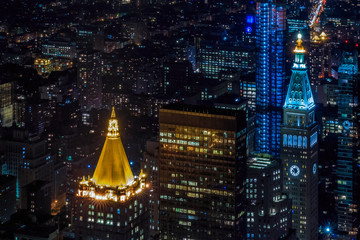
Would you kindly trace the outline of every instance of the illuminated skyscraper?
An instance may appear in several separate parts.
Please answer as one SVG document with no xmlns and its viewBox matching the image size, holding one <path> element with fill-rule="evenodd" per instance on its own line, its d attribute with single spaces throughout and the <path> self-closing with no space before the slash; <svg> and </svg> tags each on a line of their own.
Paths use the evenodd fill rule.
<svg viewBox="0 0 360 240">
<path fill-rule="evenodd" d="M 108 133 L 96 168 L 92 178 L 84 178 L 79 184 L 79 188 L 74 199 L 72 210 L 74 228 L 77 239 L 112 239 L 116 240 L 143 239 L 148 239 L 149 225 L 148 202 L 148 197 L 145 180 L 145 175 L 141 172 L 139 177 L 134 177 L 129 164 L 120 136 L 118 122 L 113 109 L 109 122 Z"/>
<path fill-rule="evenodd" d="M 258 52 L 257 63 L 256 90 L 257 98 L 256 104 L 258 132 L 256 138 L 256 150 L 260 152 L 267 153 L 277 156 L 279 153 L 280 143 L 280 128 L 282 117 L 282 105 L 284 101 L 285 62 L 285 41 L 284 36 L 286 28 L 286 10 L 284 5 L 272 0 L 260 0 L 257 5 L 257 15 L 256 19 L 257 41 Z"/>
<path fill-rule="evenodd" d="M 160 144 L 159 149 L 160 153 L 159 170 L 160 196 L 160 223 L 161 239 L 245 239 L 245 187 L 246 155 L 246 112 L 220 109 L 198 107 L 187 105 L 170 105 L 160 109 Z"/>
<path fill-rule="evenodd" d="M 315 108 L 314 99 L 311 90 L 304 58 L 305 50 L 302 44 L 301 35 L 299 34 L 298 44 L 295 49 L 295 61 L 292 68 L 292 74 L 284 106 L 284 119 L 281 131 L 282 140 L 280 157 L 282 161 L 283 169 L 283 178 L 284 190 L 292 201 L 292 205 L 293 213 L 292 218 L 293 228 L 296 229 L 299 240 L 312 240 L 317 239 L 318 225 L 318 173 L 317 168 L 318 162 L 317 125 L 315 121 Z"/>
<path fill-rule="evenodd" d="M 354 235 L 358 234 L 359 219 L 359 206 L 360 194 L 359 187 L 360 179 L 359 152 L 358 111 L 358 64 L 358 55 L 357 51 L 344 51 L 341 64 L 338 72 L 339 76 L 338 83 L 339 92 L 338 97 L 338 124 L 340 132 L 338 136 L 338 145 L 337 168 L 336 172 L 337 180 L 336 201 L 338 230 L 342 231 L 350 237 L 344 239 L 356 238 Z"/>
</svg>

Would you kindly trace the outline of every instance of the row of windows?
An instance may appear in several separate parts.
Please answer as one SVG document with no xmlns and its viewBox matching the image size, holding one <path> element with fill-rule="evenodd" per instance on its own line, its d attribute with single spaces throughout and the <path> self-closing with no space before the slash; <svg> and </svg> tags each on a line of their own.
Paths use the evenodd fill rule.
<svg viewBox="0 0 360 240">
<path fill-rule="evenodd" d="M 303 148 L 307 148 L 307 138 L 305 135 L 304 137 L 295 135 L 290 135 L 284 134 L 283 137 L 283 146 L 286 147 Z"/>
</svg>

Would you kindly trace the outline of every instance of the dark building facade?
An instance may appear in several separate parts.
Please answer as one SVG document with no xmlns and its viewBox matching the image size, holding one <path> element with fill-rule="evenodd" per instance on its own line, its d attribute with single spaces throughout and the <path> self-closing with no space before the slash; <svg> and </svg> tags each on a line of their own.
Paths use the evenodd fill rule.
<svg viewBox="0 0 360 240">
<path fill-rule="evenodd" d="M 270 155 L 264 154 L 257 154 L 250 158 L 248 162 L 246 184 L 246 197 L 249 203 L 247 210 L 247 234 L 246 239 L 252 240 L 265 239 L 273 240 L 286 239 L 291 239 L 291 201 L 283 192 L 283 183 L 281 165 L 279 161 L 274 158 Z"/>
<path fill-rule="evenodd" d="M 339 91 L 338 98 L 338 127 L 339 129 L 337 146 L 338 150 L 337 155 L 337 167 L 336 171 L 337 185 L 336 193 L 337 227 L 339 231 L 343 232 L 343 235 L 348 236 L 346 239 L 356 238 L 354 237 L 359 234 L 359 214 L 360 194 L 359 190 L 360 186 L 360 168 L 358 163 L 359 151 L 359 121 L 358 116 L 359 112 L 358 105 L 358 91 L 359 87 L 358 68 L 358 55 L 357 51 L 351 50 L 344 50 L 342 57 L 342 62 L 339 68 L 338 75 L 339 73 L 338 86 Z"/>
<path fill-rule="evenodd" d="M 0 212 L 0 223 L 3 223 L 9 220 L 10 220 L 10 216 L 16 212 L 16 177 L 14 176 L 4 175 L 0 175 L 0 207 L 1 205 Z"/>
<path fill-rule="evenodd" d="M 37 180 L 32 182 L 21 188 L 21 199 L 20 197 L 21 206 L 20 204 L 21 209 L 27 209 L 29 212 L 34 213 L 47 214 L 51 215 L 51 190 L 52 190 L 50 182 L 43 181 L 39 180 Z"/>
</svg>

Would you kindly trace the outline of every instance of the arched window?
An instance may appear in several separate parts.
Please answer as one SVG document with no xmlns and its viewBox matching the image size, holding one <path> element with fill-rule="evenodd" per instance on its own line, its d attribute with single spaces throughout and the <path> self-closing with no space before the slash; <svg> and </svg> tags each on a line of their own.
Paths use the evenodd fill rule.
<svg viewBox="0 0 360 240">
<path fill-rule="evenodd" d="M 307 138 L 305 135 L 303 138 L 303 148 L 307 148 Z"/>
<path fill-rule="evenodd" d="M 298 148 L 302 148 L 302 140 L 303 142 L 302 136 L 298 136 Z"/>
<path fill-rule="evenodd" d="M 287 146 L 288 138 L 287 134 L 284 134 L 283 137 L 283 146 Z"/>
<path fill-rule="evenodd" d="M 289 147 L 292 147 L 292 135 L 288 135 L 288 143 Z"/>
<path fill-rule="evenodd" d="M 297 137 L 295 134 L 293 137 L 293 147 L 297 147 Z"/>
</svg>

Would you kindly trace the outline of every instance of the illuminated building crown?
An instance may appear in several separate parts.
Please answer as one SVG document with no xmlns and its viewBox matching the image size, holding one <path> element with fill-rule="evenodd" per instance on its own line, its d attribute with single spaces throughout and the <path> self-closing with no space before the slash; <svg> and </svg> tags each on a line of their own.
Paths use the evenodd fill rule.
<svg viewBox="0 0 360 240">
<path fill-rule="evenodd" d="M 308 80 L 307 68 L 304 59 L 305 50 L 302 45 L 301 34 L 298 35 L 297 45 L 294 51 L 295 53 L 295 60 L 292 69 L 292 74 L 287 94 L 286 96 L 284 108 L 293 109 L 299 109 L 306 110 L 311 109 L 315 107 L 314 100 L 311 89 L 309 79 Z"/>
<path fill-rule="evenodd" d="M 109 121 L 108 131 L 106 139 L 100 156 L 92 180 L 98 185 L 117 187 L 115 186 L 124 187 L 130 185 L 134 181 L 134 177 L 126 155 L 120 136 L 118 122 L 116 118 L 115 111 L 113 107 L 111 117 Z"/>
</svg>

